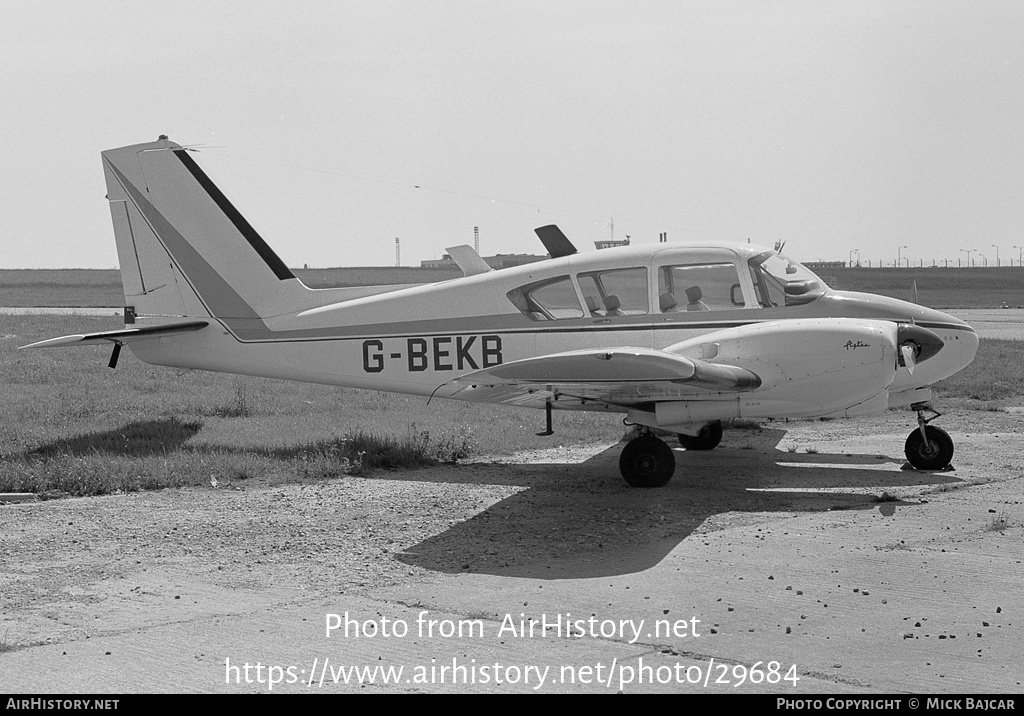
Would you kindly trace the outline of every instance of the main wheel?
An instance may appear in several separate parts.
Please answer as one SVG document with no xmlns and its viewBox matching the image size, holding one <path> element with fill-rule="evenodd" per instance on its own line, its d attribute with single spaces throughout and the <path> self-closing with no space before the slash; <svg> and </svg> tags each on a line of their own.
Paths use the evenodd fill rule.
<svg viewBox="0 0 1024 716">
<path fill-rule="evenodd" d="M 716 447 L 720 442 L 723 436 L 723 429 L 721 421 L 714 421 L 704 425 L 700 430 L 697 435 L 693 436 L 684 434 L 677 434 L 678 440 L 681 446 L 688 450 L 710 450 Z"/>
<path fill-rule="evenodd" d="M 671 478 L 675 469 L 675 459 L 672 451 L 666 443 L 655 437 L 648 435 L 632 439 L 621 452 L 619 464 L 621 474 L 628 484 L 635 487 L 659 487 L 665 485 Z"/>
<path fill-rule="evenodd" d="M 950 464 L 954 451 L 954 444 L 947 432 L 940 428 L 930 425 L 925 425 L 927 440 L 921 435 L 920 429 L 916 429 L 908 436 L 905 446 L 905 455 L 912 466 L 918 469 L 927 470 L 937 470 L 945 468 Z"/>
</svg>

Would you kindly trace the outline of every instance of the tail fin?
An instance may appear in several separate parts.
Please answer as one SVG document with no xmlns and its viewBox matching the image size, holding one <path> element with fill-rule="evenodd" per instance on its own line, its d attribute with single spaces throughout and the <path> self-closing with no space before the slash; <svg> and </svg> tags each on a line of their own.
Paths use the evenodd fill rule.
<svg viewBox="0 0 1024 716">
<path fill-rule="evenodd" d="M 235 334 L 265 329 L 264 319 L 310 306 L 310 293 L 181 146 L 162 137 L 158 141 L 103 151 L 102 158 L 126 300 L 139 317 L 195 318 L 220 317 Z"/>
<path fill-rule="evenodd" d="M 557 225 L 548 225 L 534 229 L 536 233 L 552 258 L 557 258 L 574 254 L 578 252 L 576 248 L 560 229 Z"/>
</svg>

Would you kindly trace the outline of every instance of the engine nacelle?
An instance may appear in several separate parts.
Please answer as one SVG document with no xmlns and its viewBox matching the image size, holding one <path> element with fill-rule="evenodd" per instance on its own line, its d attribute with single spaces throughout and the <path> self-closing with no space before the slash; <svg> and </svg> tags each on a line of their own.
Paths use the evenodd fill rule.
<svg viewBox="0 0 1024 716">
<path fill-rule="evenodd" d="M 738 366 L 753 371 L 761 378 L 761 386 L 754 390 L 721 394 L 710 400 L 658 403 L 655 411 L 658 427 L 672 429 L 723 418 L 816 417 L 842 417 L 877 413 L 887 408 L 889 387 L 894 381 L 898 365 L 898 325 L 888 321 L 831 318 L 791 320 L 753 324 L 724 330 L 672 345 L 664 351 L 707 362 Z"/>
</svg>

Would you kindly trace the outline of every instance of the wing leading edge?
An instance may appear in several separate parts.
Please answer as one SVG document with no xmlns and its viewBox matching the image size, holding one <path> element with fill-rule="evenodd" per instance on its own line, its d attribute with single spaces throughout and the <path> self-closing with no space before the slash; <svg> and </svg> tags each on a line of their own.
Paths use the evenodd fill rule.
<svg viewBox="0 0 1024 716">
<path fill-rule="evenodd" d="M 539 406 L 548 400 L 573 399 L 623 407 L 654 401 L 712 398 L 719 394 L 753 390 L 761 385 L 760 377 L 747 369 L 687 358 L 657 350 L 631 347 L 571 351 L 515 361 L 466 374 L 441 386 L 446 396 L 482 402 L 495 402 Z"/>
</svg>

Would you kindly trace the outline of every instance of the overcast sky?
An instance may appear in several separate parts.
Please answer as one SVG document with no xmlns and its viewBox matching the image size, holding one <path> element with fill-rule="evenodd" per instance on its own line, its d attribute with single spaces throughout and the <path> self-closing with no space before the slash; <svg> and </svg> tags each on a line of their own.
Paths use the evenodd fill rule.
<svg viewBox="0 0 1024 716">
<path fill-rule="evenodd" d="M 102 149 L 153 140 L 160 134 L 200 150 L 195 158 L 289 266 L 394 265 L 397 236 L 404 266 L 440 256 L 446 246 L 473 242 L 473 226 L 480 226 L 481 253 L 543 253 L 532 228 L 555 222 L 583 249 L 611 236 L 653 243 L 664 230 L 671 240 L 748 240 L 770 246 L 780 239 L 796 259 L 894 259 L 898 250 L 914 262 L 984 256 L 994 264 L 997 244 L 1003 265 L 1024 241 L 1024 6 L 1019 0 L 967 2 L 698 1 L 679 2 L 376 0 L 193 2 L 0 0 L 0 128 L 0 267 L 112 267 L 117 265 L 99 155 Z"/>
</svg>

